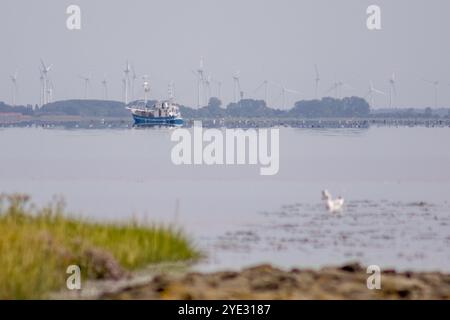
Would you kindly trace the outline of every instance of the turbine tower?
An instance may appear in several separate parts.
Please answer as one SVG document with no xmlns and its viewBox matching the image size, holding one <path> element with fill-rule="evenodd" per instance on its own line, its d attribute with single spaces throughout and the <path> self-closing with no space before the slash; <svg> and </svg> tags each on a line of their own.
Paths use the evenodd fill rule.
<svg viewBox="0 0 450 320">
<path fill-rule="evenodd" d="M 125 89 L 124 96 L 124 103 L 128 105 L 129 95 L 128 89 L 129 85 L 129 75 L 131 71 L 131 68 L 129 63 L 127 59 L 126 64 L 126 66 L 124 70 L 124 76 L 125 74 L 124 81 L 124 91 Z"/>
<path fill-rule="evenodd" d="M 49 83 L 49 79 L 48 75 L 51 69 L 52 69 L 52 65 L 47 66 L 41 58 L 40 62 L 41 61 L 42 70 L 41 70 L 43 77 L 43 90 L 44 94 L 43 99 L 43 105 L 47 104 L 49 102 L 48 95 L 49 90 L 48 89 Z"/>
<path fill-rule="evenodd" d="M 433 85 L 434 89 L 434 107 L 437 108 L 438 106 L 438 94 L 440 82 L 439 80 L 432 81 L 424 79 L 422 79 L 423 81 L 428 83 L 432 85 Z"/>
<path fill-rule="evenodd" d="M 393 101 L 395 95 L 395 98 L 397 94 L 396 85 L 395 73 L 392 73 L 391 77 L 389 79 L 389 107 L 392 108 L 393 106 Z"/>
<path fill-rule="evenodd" d="M 12 88 L 12 106 L 16 106 L 17 91 L 17 87 L 18 71 L 16 70 L 13 75 L 10 75 L 10 76 L 12 83 L 13 87 Z"/>
<path fill-rule="evenodd" d="M 373 82 L 371 81 L 369 86 L 369 90 L 367 94 L 366 93 L 365 98 L 368 97 L 370 102 L 370 106 L 373 107 L 374 107 L 375 99 L 375 94 L 386 95 L 384 92 L 377 89 L 373 86 Z"/>
<path fill-rule="evenodd" d="M 317 64 L 314 65 L 315 71 L 315 98 L 316 100 L 319 99 L 318 92 L 319 90 L 320 76 Z"/>
<path fill-rule="evenodd" d="M 44 75 L 41 69 L 39 67 L 40 79 L 40 102 L 39 106 L 42 106 L 44 104 L 45 88 L 45 80 Z"/>
<path fill-rule="evenodd" d="M 212 78 L 210 73 L 206 78 L 205 76 L 204 82 L 205 104 L 208 104 L 211 96 L 211 86 Z"/>
<path fill-rule="evenodd" d="M 215 83 L 217 86 L 217 97 L 220 101 L 221 99 L 221 90 L 222 82 L 214 79 L 210 80 Z"/>
<path fill-rule="evenodd" d="M 89 76 L 80 76 L 78 77 L 84 81 L 84 91 L 85 91 L 84 95 L 84 99 L 86 99 L 87 101 L 89 94 L 89 88 L 91 77 Z"/>
<path fill-rule="evenodd" d="M 50 79 L 47 84 L 47 103 L 49 103 L 53 102 L 53 96 L 54 88 L 53 83 Z"/>
<path fill-rule="evenodd" d="M 243 95 L 240 84 L 240 72 L 238 69 L 233 76 L 234 86 L 234 102 L 237 103 L 238 103 L 238 97 L 242 97 Z"/>
<path fill-rule="evenodd" d="M 126 90 L 127 82 L 125 78 L 123 78 L 121 79 L 122 83 L 122 97 L 125 104 L 126 96 Z"/>
<path fill-rule="evenodd" d="M 197 98 L 198 96 L 197 106 L 199 109 L 202 105 L 203 90 L 204 76 L 204 64 L 203 57 L 200 58 L 199 68 L 195 71 L 193 71 L 195 75 L 196 73 L 197 79 Z"/>
<path fill-rule="evenodd" d="M 131 89 L 131 94 L 132 100 L 135 100 L 135 83 L 138 78 L 135 71 L 134 65 L 131 66 L 132 72 Z"/>
<path fill-rule="evenodd" d="M 104 100 L 108 100 L 108 89 L 107 85 L 108 83 L 106 79 L 106 78 L 105 76 L 101 83 L 103 87 L 103 98 Z"/>
</svg>

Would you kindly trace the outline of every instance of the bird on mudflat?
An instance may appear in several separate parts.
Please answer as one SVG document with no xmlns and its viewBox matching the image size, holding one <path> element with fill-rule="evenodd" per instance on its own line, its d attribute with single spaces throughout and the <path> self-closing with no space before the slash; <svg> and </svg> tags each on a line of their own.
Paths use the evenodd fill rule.
<svg viewBox="0 0 450 320">
<path fill-rule="evenodd" d="M 333 199 L 329 191 L 327 190 L 323 190 L 322 193 L 322 199 L 325 203 L 327 210 L 331 213 L 341 212 L 343 208 L 344 203 L 344 199 L 340 196 L 335 199 Z"/>
</svg>

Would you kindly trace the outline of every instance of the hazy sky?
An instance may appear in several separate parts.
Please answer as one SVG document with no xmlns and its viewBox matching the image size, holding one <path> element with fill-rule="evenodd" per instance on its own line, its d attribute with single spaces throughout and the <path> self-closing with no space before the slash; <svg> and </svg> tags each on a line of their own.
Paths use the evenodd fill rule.
<svg viewBox="0 0 450 320">
<path fill-rule="evenodd" d="M 398 90 L 397 103 L 403 108 L 433 105 L 433 87 L 419 79 L 441 80 L 439 105 L 450 107 L 450 0 L 303 0 L 129 0 L 125 1 L 95 0 L 0 0 L 0 101 L 12 102 L 12 85 L 9 75 L 19 70 L 19 90 L 18 103 L 39 103 L 39 58 L 54 66 L 51 75 L 54 86 L 54 100 L 84 97 L 83 81 L 77 75 L 92 74 L 91 98 L 102 98 L 101 81 L 105 73 L 109 82 L 109 98 L 121 100 L 123 95 L 121 82 L 126 59 L 133 63 L 137 74 L 149 74 L 153 98 L 166 98 L 168 81 L 175 81 L 177 101 L 195 106 L 197 99 L 197 82 L 192 70 L 198 67 L 200 56 L 204 56 L 205 68 L 213 78 L 222 81 L 222 99 L 228 103 L 233 97 L 233 74 L 238 68 L 241 72 L 241 85 L 246 97 L 264 98 L 263 90 L 254 92 L 260 83 L 266 79 L 302 92 L 307 99 L 314 98 L 314 63 L 318 64 L 321 76 L 320 93 L 326 92 L 336 78 L 353 86 L 354 90 L 342 90 L 347 95 L 364 95 L 368 90 L 370 79 L 378 89 L 388 92 L 390 74 L 395 70 Z M 66 27 L 66 8 L 71 4 L 80 5 L 82 12 L 82 30 L 70 32 Z M 366 26 L 366 9 L 371 4 L 378 4 L 382 10 L 382 31 L 369 31 Z M 376 107 L 388 106 L 387 98 L 382 96 L 376 99 Z M 272 102 L 280 93 L 280 88 L 273 87 L 269 92 Z M 301 98 L 290 96 L 288 104 Z M 142 96 L 141 83 L 137 95 Z M 218 90 L 213 86 L 213 95 Z"/>
</svg>

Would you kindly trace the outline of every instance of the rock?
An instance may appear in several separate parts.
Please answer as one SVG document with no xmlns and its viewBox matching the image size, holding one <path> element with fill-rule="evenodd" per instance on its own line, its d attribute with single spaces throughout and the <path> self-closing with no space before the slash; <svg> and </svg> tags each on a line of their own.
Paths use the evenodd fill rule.
<svg viewBox="0 0 450 320">
<path fill-rule="evenodd" d="M 319 299 L 450 299 L 450 275 L 438 273 L 399 273 L 391 269 L 386 274 L 382 273 L 381 290 L 369 290 L 366 285 L 367 275 L 364 268 L 356 263 L 336 267 L 327 267 L 320 270 L 307 270 L 293 269 L 289 271 L 280 270 L 270 265 L 261 265 L 245 269 L 239 272 L 232 271 L 211 273 L 192 273 L 181 275 L 170 275 L 158 276 L 148 283 L 135 288 L 130 288 L 124 291 L 106 295 L 101 298 L 116 299 L 220 299 Z"/>
<path fill-rule="evenodd" d="M 348 264 L 341 267 L 340 269 L 347 272 L 358 272 L 363 270 L 363 268 L 357 263 L 351 263 L 353 264 Z"/>
<path fill-rule="evenodd" d="M 118 280 L 126 276 L 127 276 L 127 272 L 123 269 L 119 263 L 114 257 L 113 255 L 106 251 L 98 248 L 90 247 L 83 251 L 82 257 L 82 261 L 84 261 L 85 267 L 90 275 L 97 279 L 109 279 Z"/>
<path fill-rule="evenodd" d="M 236 272 L 224 272 L 220 275 L 220 279 L 225 281 L 228 280 L 236 278 L 239 274 Z"/>
</svg>

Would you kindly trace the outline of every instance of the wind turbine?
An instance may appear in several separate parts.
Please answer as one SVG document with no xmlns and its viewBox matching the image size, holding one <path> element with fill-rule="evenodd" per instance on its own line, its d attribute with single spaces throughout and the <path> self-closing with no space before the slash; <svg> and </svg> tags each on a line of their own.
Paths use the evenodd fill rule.
<svg viewBox="0 0 450 320">
<path fill-rule="evenodd" d="M 126 66 L 124 70 L 124 76 L 125 74 L 124 81 L 125 79 L 124 88 L 125 86 L 124 100 L 125 104 L 128 104 L 128 95 L 129 79 L 129 75 L 131 71 L 131 69 L 128 59 L 126 62 Z"/>
<path fill-rule="evenodd" d="M 81 75 L 78 77 L 84 81 L 84 85 L 85 93 L 84 97 L 87 101 L 89 94 L 88 96 L 89 91 L 89 87 L 91 78 L 90 76 L 81 76 Z"/>
<path fill-rule="evenodd" d="M 285 88 L 284 86 L 282 89 L 282 98 L 283 104 L 282 102 L 283 108 L 284 110 L 286 106 L 286 93 L 298 94 L 302 94 L 298 91 L 294 90 Z"/>
<path fill-rule="evenodd" d="M 282 89 L 281 90 L 280 96 L 282 97 L 282 108 L 285 109 L 286 105 L 286 95 L 287 93 L 296 94 L 298 95 L 302 93 L 296 90 L 290 89 L 278 84 L 274 84 Z"/>
<path fill-rule="evenodd" d="M 48 75 L 53 65 L 49 65 L 47 66 L 42 59 L 40 59 L 42 67 L 43 83 L 43 90 L 44 94 L 43 101 L 43 105 L 47 104 L 48 102 L 48 90 L 47 88 L 49 84 L 49 80 Z"/>
<path fill-rule="evenodd" d="M 238 96 L 243 97 L 243 93 L 241 89 L 240 82 L 240 71 L 238 70 L 234 73 L 233 77 L 234 85 L 234 93 L 233 98 L 234 96 L 234 102 L 237 103 L 238 101 Z"/>
<path fill-rule="evenodd" d="M 422 79 L 423 81 L 428 83 L 434 86 L 434 103 L 436 109 L 438 106 L 438 93 L 440 82 L 439 80 L 432 81 L 424 79 Z"/>
<path fill-rule="evenodd" d="M 373 86 L 373 82 L 371 81 L 369 86 L 369 90 L 367 94 L 366 93 L 365 98 L 368 97 L 369 97 L 370 105 L 372 107 L 374 107 L 375 98 L 375 94 L 386 95 L 384 92 L 377 89 Z"/>
<path fill-rule="evenodd" d="M 339 93 L 339 82 L 336 82 L 336 80 L 333 84 L 325 93 L 326 94 L 331 93 L 329 92 L 334 91 L 335 93 L 335 98 L 338 99 Z"/>
<path fill-rule="evenodd" d="M 392 73 L 391 77 L 389 79 L 389 107 L 392 108 L 393 102 L 393 97 L 397 95 L 396 84 L 395 73 Z"/>
<path fill-rule="evenodd" d="M 315 71 L 315 98 L 316 100 L 319 99 L 318 95 L 320 79 L 320 76 L 317 64 L 314 65 Z"/>
<path fill-rule="evenodd" d="M 344 87 L 349 89 L 353 89 L 353 87 L 348 84 L 343 82 L 344 81 L 338 80 L 340 81 L 335 81 L 333 84 L 325 93 L 326 94 L 332 91 L 336 92 L 335 93 L 335 98 L 338 99 L 341 97 L 342 92 L 342 88 Z"/>
<path fill-rule="evenodd" d="M 197 107 L 200 108 L 202 104 L 203 89 L 204 77 L 204 64 L 203 57 L 200 57 L 199 68 L 195 71 L 192 72 L 197 76 L 197 96 L 198 98 L 197 103 Z"/>
<path fill-rule="evenodd" d="M 264 80 L 255 90 L 255 92 L 256 92 L 263 87 L 264 87 L 264 100 L 267 106 L 268 106 L 268 88 L 269 82 L 268 80 Z"/>
<path fill-rule="evenodd" d="M 17 91 L 17 87 L 18 71 L 16 70 L 13 75 L 10 75 L 11 80 L 13 85 L 12 100 L 12 105 L 15 106 L 16 104 Z"/>
<path fill-rule="evenodd" d="M 108 83 L 106 79 L 106 75 L 103 80 L 102 79 L 101 83 L 103 87 L 103 96 L 104 100 L 107 100 L 108 98 L 108 86 L 107 88 Z"/>
</svg>

